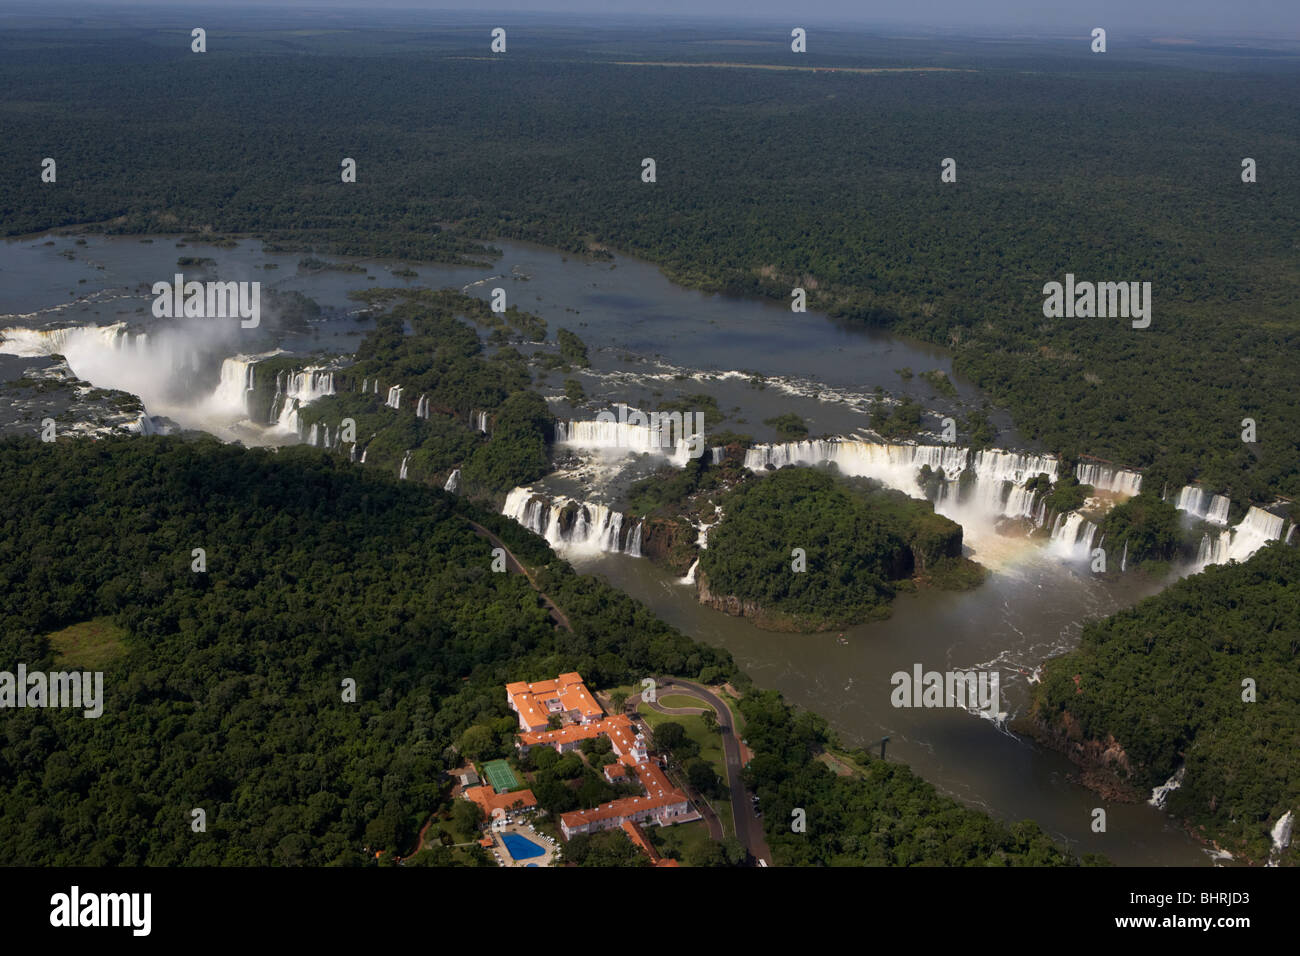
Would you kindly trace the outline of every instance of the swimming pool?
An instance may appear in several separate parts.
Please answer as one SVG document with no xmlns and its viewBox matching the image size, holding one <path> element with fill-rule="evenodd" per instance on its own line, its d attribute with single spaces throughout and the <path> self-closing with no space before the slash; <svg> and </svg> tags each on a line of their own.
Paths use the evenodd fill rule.
<svg viewBox="0 0 1300 956">
<path fill-rule="evenodd" d="M 522 860 L 542 856 L 545 852 L 544 848 L 519 834 L 511 832 L 502 834 L 501 838 L 511 857 L 516 860 Z"/>
</svg>

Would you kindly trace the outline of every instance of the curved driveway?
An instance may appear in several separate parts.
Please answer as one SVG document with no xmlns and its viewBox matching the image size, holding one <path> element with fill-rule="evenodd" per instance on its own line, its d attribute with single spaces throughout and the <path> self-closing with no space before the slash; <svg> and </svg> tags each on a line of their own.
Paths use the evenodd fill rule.
<svg viewBox="0 0 1300 956">
<path fill-rule="evenodd" d="M 671 688 L 702 700 L 714 708 L 718 716 L 737 838 L 753 857 L 764 860 L 768 866 L 772 865 L 771 853 L 764 837 L 761 822 L 756 816 L 743 781 L 742 743 L 735 731 L 735 723 L 730 706 L 723 698 L 701 685 L 678 678 L 656 678 L 656 696 L 668 693 Z M 691 712 L 692 708 L 655 708 L 667 712 Z"/>
</svg>

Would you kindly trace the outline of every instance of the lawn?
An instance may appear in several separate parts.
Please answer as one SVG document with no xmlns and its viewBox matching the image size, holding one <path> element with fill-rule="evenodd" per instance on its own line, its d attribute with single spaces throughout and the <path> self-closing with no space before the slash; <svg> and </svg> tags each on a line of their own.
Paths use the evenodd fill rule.
<svg viewBox="0 0 1300 956">
<path fill-rule="evenodd" d="M 108 618 L 97 618 L 89 621 L 78 623 L 48 635 L 55 657 L 56 666 L 94 671 L 101 670 L 125 652 L 122 641 L 126 634 L 125 630 L 117 626 Z"/>
<path fill-rule="evenodd" d="M 689 707 L 715 710 L 709 704 L 698 698 L 681 694 L 669 694 L 658 696 L 657 701 L 661 706 L 668 708 L 684 708 Z"/>
<path fill-rule="evenodd" d="M 689 737 L 699 744 L 700 750 L 699 756 L 710 764 L 723 781 L 724 786 L 729 782 L 722 747 L 720 733 L 708 730 L 701 715 L 665 715 L 654 711 L 642 704 L 637 711 L 652 730 L 660 723 L 670 721 L 681 724 Z M 725 835 L 734 835 L 735 830 L 729 800 L 725 797 L 709 800 L 722 822 Z"/>
<path fill-rule="evenodd" d="M 662 827 L 654 829 L 656 847 L 662 856 L 674 858 L 684 862 L 690 848 L 701 848 L 711 843 L 707 825 L 703 820 L 669 827 Z"/>
</svg>

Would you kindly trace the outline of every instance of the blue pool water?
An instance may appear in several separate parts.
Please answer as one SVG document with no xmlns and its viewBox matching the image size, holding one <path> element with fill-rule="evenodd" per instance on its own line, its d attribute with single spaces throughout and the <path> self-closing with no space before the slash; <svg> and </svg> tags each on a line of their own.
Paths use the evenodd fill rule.
<svg viewBox="0 0 1300 956">
<path fill-rule="evenodd" d="M 507 850 L 513 859 L 520 860 L 541 856 L 546 852 L 542 847 L 530 840 L 516 833 L 506 833 L 501 836 Z"/>
</svg>

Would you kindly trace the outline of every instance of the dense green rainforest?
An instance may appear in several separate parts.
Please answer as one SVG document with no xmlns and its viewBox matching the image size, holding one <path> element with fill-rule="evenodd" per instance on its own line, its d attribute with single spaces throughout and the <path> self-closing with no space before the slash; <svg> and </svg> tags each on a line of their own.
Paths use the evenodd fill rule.
<svg viewBox="0 0 1300 956">
<path fill-rule="evenodd" d="M 810 67 L 945 66 L 950 72 L 859 73 L 635 66 L 591 54 L 587 35 L 524 34 L 502 58 L 486 56 L 486 29 L 439 33 L 223 36 L 203 55 L 190 54 L 186 31 L 11 33 L 0 35 L 1 125 L 0 223 L 8 236 L 85 222 L 111 232 L 191 231 L 258 235 L 292 248 L 449 260 L 482 254 L 481 239 L 525 237 L 575 252 L 620 249 L 654 259 L 678 282 L 789 301 L 792 287 L 808 289 L 810 307 L 931 341 L 953 350 L 955 367 L 1012 412 L 1022 434 L 1060 452 L 1085 453 L 1146 469 L 1148 487 L 1176 486 L 1195 476 L 1239 502 L 1300 493 L 1300 406 L 1293 384 L 1298 346 L 1300 196 L 1283 172 L 1297 150 L 1300 74 L 1280 61 L 1232 59 L 1229 69 L 1195 54 L 1088 57 L 1085 46 L 1040 42 L 989 49 L 953 39 L 941 48 L 855 36 L 822 37 Z M 1083 281 L 1152 282 L 1151 325 L 1141 330 L 1118 318 L 1045 319 L 1042 287 L 1068 273 Z M 666 60 L 728 59 L 791 64 L 787 44 L 765 38 L 748 53 L 673 38 L 623 35 L 623 49 Z M 39 158 L 58 159 L 58 183 L 41 183 Z M 1241 182 L 1242 158 L 1258 162 L 1258 183 Z M 939 181 L 944 157 L 957 159 L 957 182 Z M 357 160 L 357 182 L 341 183 L 340 162 Z M 1258 443 L 1241 441 L 1244 418 L 1257 421 Z M 656 182 L 640 179 L 645 157 L 656 160 Z"/>
<path fill-rule="evenodd" d="M 1048 661 L 1034 704 L 1037 718 L 1078 760 L 1106 767 L 1145 798 L 1183 766 L 1186 778 L 1167 798 L 1167 809 L 1225 848 L 1259 862 L 1268 857 L 1270 827 L 1300 801 L 1300 550 L 1273 542 L 1243 564 L 1210 567 L 1130 609 L 1085 627 L 1078 650 Z M 1116 740 L 1124 753 L 1102 757 L 1082 742 Z"/>
<path fill-rule="evenodd" d="M 519 525 L 439 490 L 359 467 L 310 448 L 250 451 L 209 439 L 131 438 L 50 443 L 15 438 L 0 444 L 0 660 L 55 669 L 49 633 L 87 620 L 109 618 L 123 634 L 105 661 L 103 714 L 34 708 L 8 711 L 0 743 L 0 842 L 17 864 L 361 864 L 363 845 L 406 852 L 426 816 L 444 802 L 451 783 L 440 774 L 461 759 L 451 748 L 469 727 L 509 718 L 502 688 L 506 682 L 578 669 L 595 687 L 634 682 L 650 672 L 743 681 L 726 652 L 695 643 L 657 620 L 643 605 L 571 568 Z M 769 821 L 779 863 L 1033 864 L 1069 861 L 1031 822 L 1007 827 L 938 793 L 899 766 L 881 765 L 860 778 L 836 778 L 815 756 L 830 739 L 824 723 L 765 693 L 746 698 L 756 784 L 776 808 L 794 799 L 815 821 L 807 840 L 791 840 Z M 467 518 L 494 531 L 538 572 L 538 583 L 569 617 L 573 633 L 556 628 L 523 576 L 491 571 L 491 546 L 473 533 Z M 195 808 L 207 811 L 206 833 L 190 829 Z M 356 702 L 345 702 L 343 681 L 356 681 Z M 194 571 L 195 548 L 204 548 L 205 571 Z"/>
</svg>

